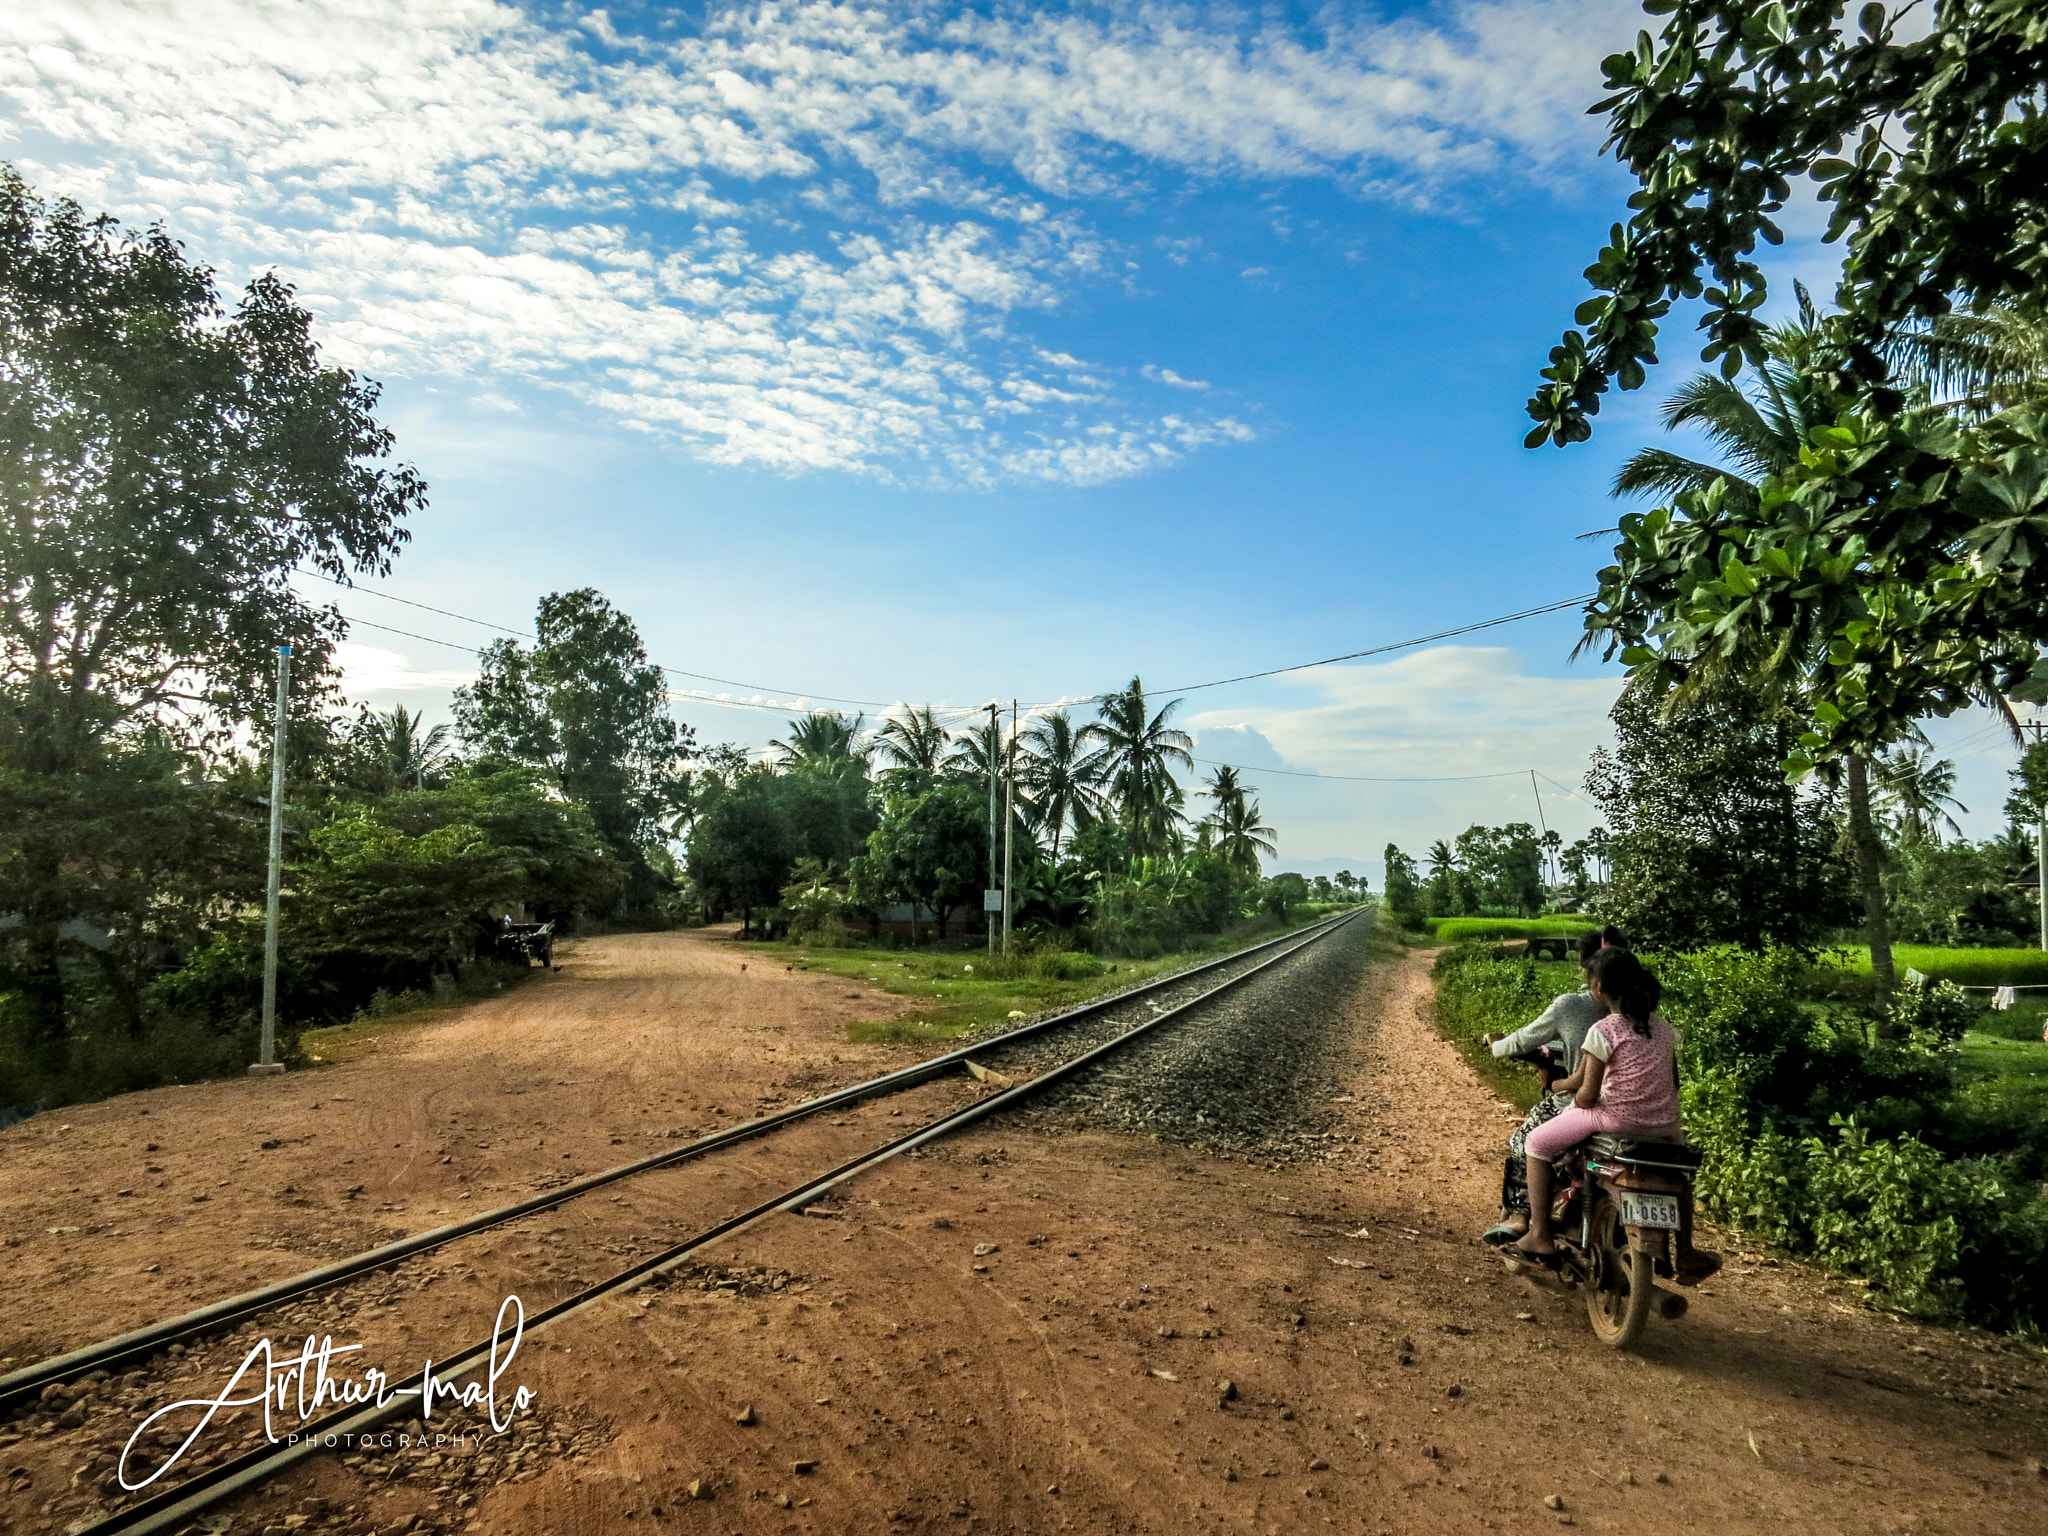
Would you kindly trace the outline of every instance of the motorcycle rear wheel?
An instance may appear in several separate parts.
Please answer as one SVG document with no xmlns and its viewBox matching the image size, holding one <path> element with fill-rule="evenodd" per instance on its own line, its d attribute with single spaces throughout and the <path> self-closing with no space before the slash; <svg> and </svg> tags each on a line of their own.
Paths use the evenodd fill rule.
<svg viewBox="0 0 2048 1536">
<path fill-rule="evenodd" d="M 1585 1291 L 1590 1325 L 1601 1342 L 1618 1349 L 1629 1348 L 1639 1339 L 1654 1305 L 1653 1261 L 1650 1254 L 1630 1248 L 1614 1201 L 1602 1194 L 1594 1207 L 1589 1256 L 1591 1275 Z"/>
</svg>

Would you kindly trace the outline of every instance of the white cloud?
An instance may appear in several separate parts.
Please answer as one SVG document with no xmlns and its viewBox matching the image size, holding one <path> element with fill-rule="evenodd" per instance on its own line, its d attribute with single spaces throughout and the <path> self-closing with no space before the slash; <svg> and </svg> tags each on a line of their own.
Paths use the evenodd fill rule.
<svg viewBox="0 0 2048 1536">
<path fill-rule="evenodd" d="M 1186 718 L 1201 758 L 1245 764 L 1272 823 L 1282 829 L 1282 864 L 1292 848 L 1312 848 L 1377 869 L 1379 853 L 1390 840 L 1414 851 L 1474 823 L 1543 822 L 1576 838 L 1600 819 L 1580 786 L 1591 750 L 1612 740 L 1608 714 L 1621 686 L 1618 676 L 1545 677 L 1530 675 L 1518 653 L 1504 648 L 1448 646 L 1418 651 L 1381 663 L 1327 666 L 1289 675 L 1285 683 L 1312 695 L 1305 704 L 1197 711 Z M 1279 769 L 1325 777 L 1293 778 Z"/>
<path fill-rule="evenodd" d="M 1241 423 L 1169 423 L 1100 385 L 1098 364 L 1038 353 L 1012 326 L 1058 306 L 1073 285 L 1109 280 L 1112 255 L 1071 202 L 1094 195 L 1140 196 L 1161 177 L 1316 178 L 1426 206 L 1491 177 L 1544 171 L 1584 148 L 1595 34 L 1624 10 L 1616 0 L 1504 0 L 1446 5 L 1439 21 L 1341 19 L 1309 32 L 1225 13 L 1156 6 L 1098 12 L 780 4 L 715 10 L 693 35 L 620 36 L 604 11 L 562 12 L 559 24 L 495 0 L 275 5 L 265 0 L 49 0 L 11 16 L 0 46 L 1 145 L 42 184 L 134 218 L 159 218 L 231 278 L 273 264 L 299 285 L 339 360 L 387 375 L 455 375 L 502 399 L 507 382 L 559 388 L 716 462 L 987 482 L 1007 474 L 1086 480 L 1136 472 L 1247 434 Z"/>
<path fill-rule="evenodd" d="M 443 670 L 416 668 L 408 655 L 397 651 L 354 641 L 343 641 L 335 648 L 342 692 L 351 699 L 366 700 L 379 696 L 427 691 L 445 694 L 476 679 L 476 670 Z"/>
<path fill-rule="evenodd" d="M 1206 391 L 1212 387 L 1208 382 L 1184 377 L 1171 370 L 1147 364 L 1141 370 L 1144 377 L 1169 386 L 1194 391 Z"/>
</svg>

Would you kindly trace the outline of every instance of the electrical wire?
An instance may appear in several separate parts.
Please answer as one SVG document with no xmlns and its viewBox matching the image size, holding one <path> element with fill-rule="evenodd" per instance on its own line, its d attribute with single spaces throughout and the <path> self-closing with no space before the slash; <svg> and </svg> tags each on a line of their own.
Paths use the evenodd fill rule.
<svg viewBox="0 0 2048 1536">
<path fill-rule="evenodd" d="M 1460 782 L 1525 776 L 1530 770 L 1518 769 L 1478 774 L 1446 776 L 1413 776 L 1391 777 L 1321 774 L 1316 772 L 1224 763 L 1196 757 L 1191 760 L 1204 766 L 1233 768 L 1244 773 L 1270 774 L 1341 782 L 1392 783 L 1419 783 Z"/>
<path fill-rule="evenodd" d="M 1156 689 L 1161 694 L 1180 694 L 1383 654 L 1514 622 L 1584 604 L 1592 600 L 1597 594 L 1583 595 L 1420 637 L 1309 662 L 1274 668 L 1207 682 Z"/>
<path fill-rule="evenodd" d="M 1207 682 L 1150 690 L 1160 694 L 1181 694 L 1394 652 L 1578 606 L 1590 601 L 1596 594 L 1586 594 L 1430 634 L 1319 660 L 1279 667 Z M 883 701 L 856 699 L 747 683 L 662 665 L 664 673 L 765 693 L 786 694 L 800 698 L 878 709 L 896 709 L 904 700 Z M 362 592 L 393 602 L 477 625 L 529 641 L 536 641 L 530 633 L 332 578 L 316 571 L 299 572 L 348 591 Z M 1106 696 L 1098 693 L 1084 698 L 1043 701 L 1019 708 L 1032 712 L 1062 705 L 1095 703 Z M 979 712 L 984 706 L 938 706 L 939 712 L 961 716 Z M 443 640 L 429 643 L 454 645 Z"/>
</svg>

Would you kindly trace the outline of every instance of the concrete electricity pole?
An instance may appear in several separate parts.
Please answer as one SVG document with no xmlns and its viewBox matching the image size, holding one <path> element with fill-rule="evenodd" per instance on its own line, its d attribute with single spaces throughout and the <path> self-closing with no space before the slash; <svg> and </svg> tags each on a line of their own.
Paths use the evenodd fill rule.
<svg viewBox="0 0 2048 1536">
<path fill-rule="evenodd" d="M 2039 917 L 2040 947 L 2048 952 L 2048 801 L 2037 800 L 2037 902 Z M 2040 746 L 2045 723 L 2038 718 L 2025 723 L 2025 728 L 2033 732 L 2036 746 Z"/>
<path fill-rule="evenodd" d="M 993 701 L 986 706 L 989 715 L 988 752 L 989 804 L 988 819 L 988 876 L 984 894 L 984 906 L 988 953 L 995 954 L 998 914 L 1004 899 L 998 887 L 997 860 L 998 800 L 998 777 L 996 763 L 996 744 L 998 732 L 999 705 Z"/>
<path fill-rule="evenodd" d="M 275 1061 L 276 994 L 277 984 L 286 726 L 291 646 L 279 645 L 277 653 L 277 672 L 272 751 L 264 959 L 263 963 L 259 1062 L 248 1068 L 251 1077 L 282 1074 L 283 1066 Z"/>
<path fill-rule="evenodd" d="M 1009 951 L 1014 909 L 1012 890 L 1014 847 L 1016 758 L 1018 714 L 1017 703 L 1013 699 L 1011 728 L 1007 751 L 1006 774 L 1006 809 L 1003 840 L 1004 856 L 1002 895 L 1002 947 L 1005 954 Z"/>
</svg>

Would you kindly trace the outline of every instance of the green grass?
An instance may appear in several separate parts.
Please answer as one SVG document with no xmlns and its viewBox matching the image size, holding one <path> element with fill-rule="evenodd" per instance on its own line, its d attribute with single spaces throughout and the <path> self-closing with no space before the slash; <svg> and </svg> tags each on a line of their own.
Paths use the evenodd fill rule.
<svg viewBox="0 0 2048 1536">
<path fill-rule="evenodd" d="M 2048 951 L 2033 949 L 1955 948 L 1896 944 L 1893 951 L 1895 966 L 1901 975 L 1909 968 L 1938 979 L 1966 986 L 2048 984 Z M 1844 946 L 1839 952 L 1850 970 L 1865 973 L 1871 971 L 1868 949 Z"/>
<path fill-rule="evenodd" d="M 1976 1116 L 2010 1128 L 2016 1136 L 2048 1124 L 2048 1044 L 2040 1040 L 2038 1018 L 2032 1039 L 2014 1040 L 1973 1029 L 1961 1042 L 1960 1098 Z"/>
<path fill-rule="evenodd" d="M 828 948 L 788 942 L 746 945 L 748 952 L 860 984 L 864 995 L 883 993 L 914 1005 L 891 1010 L 891 1017 L 855 1021 L 846 1026 L 849 1039 L 857 1043 L 934 1043 L 953 1040 L 977 1028 L 1005 1024 L 1013 1012 L 1030 1015 L 1077 1006 L 1099 996 L 1283 932 L 1275 921 L 1242 924 L 1203 947 L 1144 960 L 1100 959 L 1096 975 L 1071 975 L 1081 957 L 1052 956 L 1037 964 L 1025 958 L 991 966 L 985 951 L 925 952 L 878 948 Z"/>
<path fill-rule="evenodd" d="M 1523 918 L 1451 917 L 1426 920 L 1433 937 L 1446 944 L 1475 939 L 1505 940 L 1557 936 L 1575 936 L 1594 926 L 1593 920 L 1580 916 L 1563 915 L 1552 917 Z"/>
</svg>

